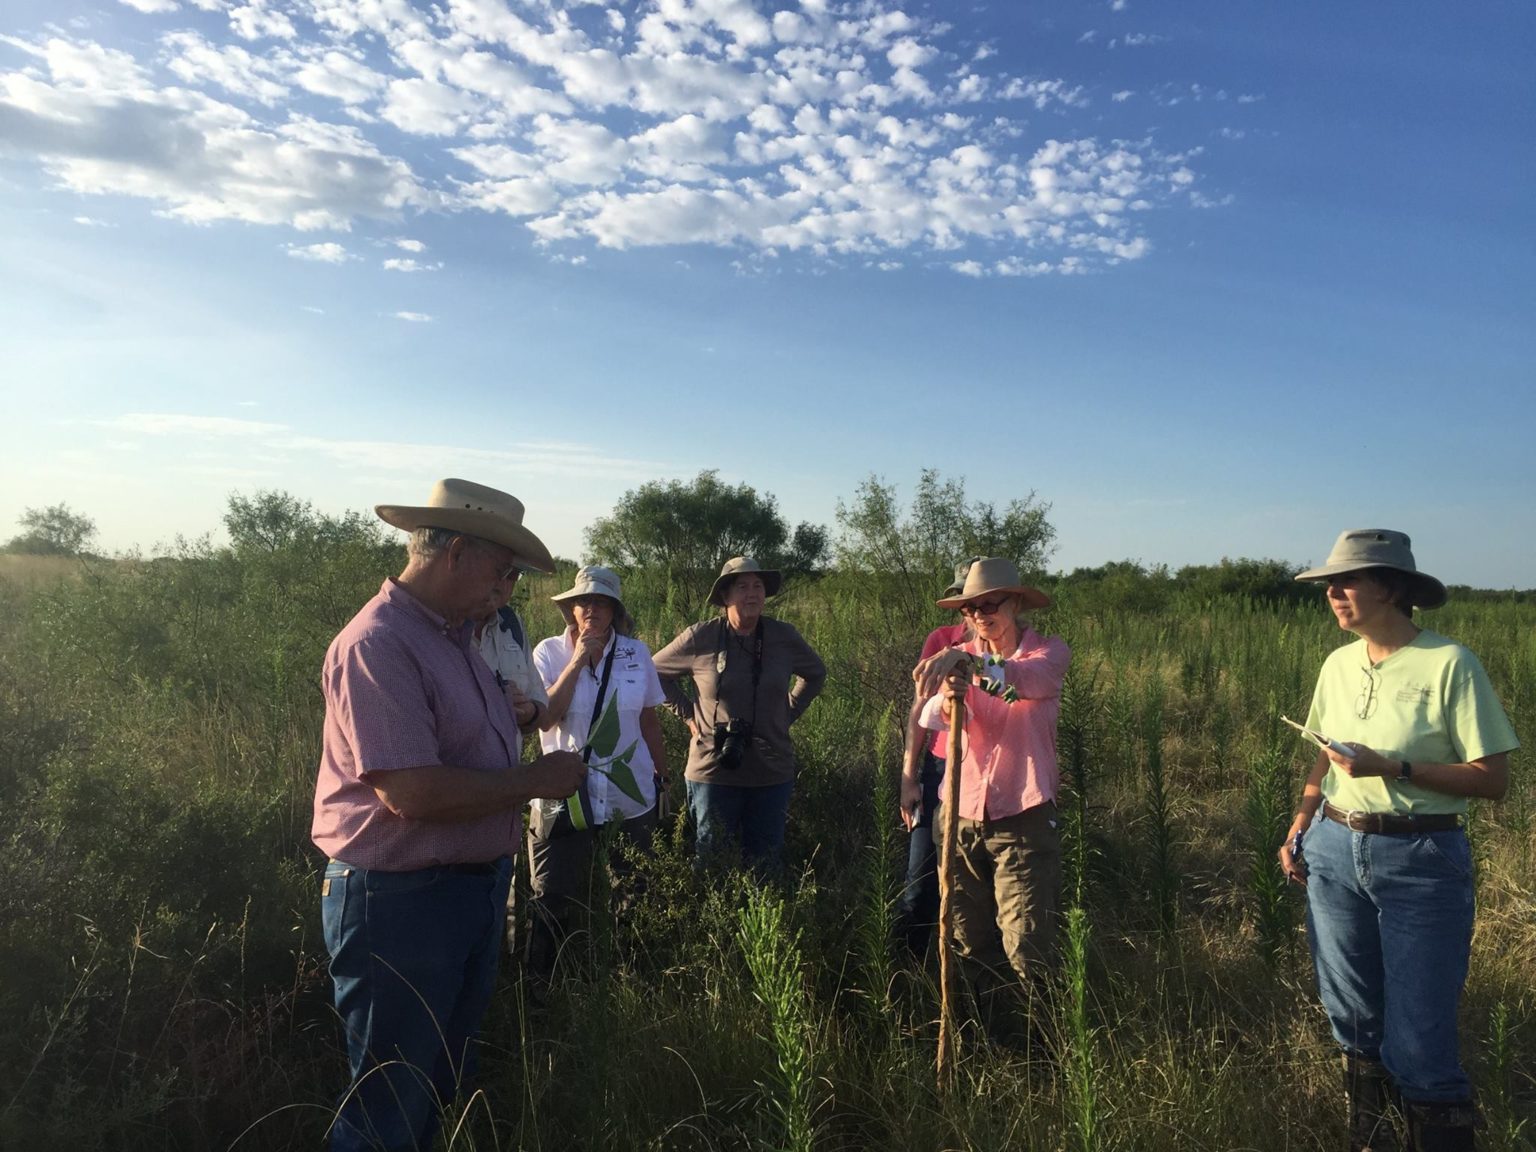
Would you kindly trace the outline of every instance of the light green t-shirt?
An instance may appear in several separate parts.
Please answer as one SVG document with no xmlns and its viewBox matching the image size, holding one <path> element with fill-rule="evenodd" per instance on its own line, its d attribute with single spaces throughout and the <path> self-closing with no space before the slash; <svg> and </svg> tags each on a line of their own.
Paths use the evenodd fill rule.
<svg viewBox="0 0 1536 1152">
<path fill-rule="evenodd" d="M 1425 629 L 1412 642 L 1371 667 L 1364 638 L 1334 651 L 1325 661 L 1315 689 L 1307 726 L 1336 740 L 1362 743 L 1390 759 L 1437 763 L 1460 763 L 1515 749 L 1520 744 L 1481 663 L 1468 649 Z M 1344 810 L 1425 814 L 1465 812 L 1468 799 L 1378 777 L 1353 779 L 1331 765 L 1321 784 L 1327 801 Z"/>
</svg>

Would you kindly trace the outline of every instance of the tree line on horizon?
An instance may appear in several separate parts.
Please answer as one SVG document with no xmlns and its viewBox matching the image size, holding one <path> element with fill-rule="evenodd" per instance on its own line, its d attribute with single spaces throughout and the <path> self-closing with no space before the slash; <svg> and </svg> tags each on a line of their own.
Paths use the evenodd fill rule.
<svg viewBox="0 0 1536 1152">
<path fill-rule="evenodd" d="M 791 528 L 778 509 L 777 498 L 746 483 L 731 485 L 709 468 L 690 480 L 649 481 L 625 493 L 610 512 L 585 529 L 585 562 L 603 564 L 625 573 L 646 573 L 682 589 L 687 600 L 701 604 L 723 561 L 747 554 L 794 577 L 816 576 L 833 567 L 895 581 L 915 604 L 931 597 L 959 561 L 971 556 L 1002 556 L 1014 561 L 1026 577 L 1062 595 L 1082 597 L 1107 607 L 1141 611 L 1162 609 L 1176 592 L 1202 600 L 1237 597 L 1278 605 L 1310 600 L 1316 591 L 1293 581 L 1303 565 L 1273 558 L 1223 557 L 1216 563 L 1171 567 L 1130 558 L 1048 574 L 1046 564 L 1055 547 L 1056 533 L 1048 518 L 1051 507 L 1032 491 L 999 509 L 992 501 L 967 498 L 964 478 L 945 478 L 935 469 L 922 469 L 910 501 L 903 505 L 895 485 L 872 473 L 859 484 L 851 500 L 835 505 L 836 530 L 804 520 Z M 222 521 L 235 554 L 349 544 L 396 548 L 401 544 L 373 516 L 355 509 L 334 517 L 284 490 L 230 494 Z M 25 510 L 17 522 L 23 530 L 0 547 L 2 553 L 77 558 L 102 558 L 92 549 L 99 533 L 94 520 L 63 503 Z M 1536 590 L 1493 590 L 1453 584 L 1452 595 L 1479 600 L 1536 601 Z M 577 568 L 578 561 L 556 557 L 560 570 Z"/>
</svg>

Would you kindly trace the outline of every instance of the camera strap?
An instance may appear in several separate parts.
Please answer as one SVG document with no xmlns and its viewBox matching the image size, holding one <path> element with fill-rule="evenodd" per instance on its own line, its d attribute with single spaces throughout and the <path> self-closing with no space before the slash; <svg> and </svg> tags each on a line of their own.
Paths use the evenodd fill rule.
<svg viewBox="0 0 1536 1152">
<path fill-rule="evenodd" d="M 730 626 L 723 615 L 719 618 L 720 638 L 717 646 L 715 666 L 716 672 L 716 683 L 714 707 L 711 723 L 712 727 L 717 724 L 722 682 L 732 638 Z M 759 686 L 762 672 L 764 648 L 764 617 L 759 616 L 754 633 L 753 649 L 754 657 L 752 680 L 752 712 L 751 723 L 755 729 Z"/>
</svg>

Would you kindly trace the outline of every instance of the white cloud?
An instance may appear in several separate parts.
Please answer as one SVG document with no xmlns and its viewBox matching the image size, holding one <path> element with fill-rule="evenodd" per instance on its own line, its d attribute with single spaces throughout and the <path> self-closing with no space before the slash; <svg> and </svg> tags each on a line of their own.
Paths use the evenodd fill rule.
<svg viewBox="0 0 1536 1152">
<path fill-rule="evenodd" d="M 257 40 L 270 37 L 284 39 L 293 39 L 298 33 L 286 13 L 269 9 L 270 0 L 248 0 L 245 5 L 230 10 L 228 14 L 231 28 L 245 40 Z"/>
<path fill-rule="evenodd" d="M 755 0 L 640 0 L 630 5 L 519 0 L 448 0 L 431 7 L 400 0 L 182 0 L 227 15 L 228 28 L 166 31 L 148 55 L 55 36 L 15 43 L 31 60 L 0 75 L 0 144 L 72 192 L 137 197 L 189 223 L 230 220 L 347 232 L 360 220 L 386 220 L 387 238 L 409 213 L 435 209 L 506 214 L 524 224 L 545 252 L 695 243 L 740 250 L 749 262 L 795 252 L 904 265 L 922 251 L 994 271 L 1011 259 L 1063 271 L 1067 259 L 1107 264 L 1132 257 L 1152 206 L 1189 203 L 1192 152 L 1174 158 L 1150 140 L 1105 141 L 1073 131 L 1089 90 L 1066 76 L 1012 75 L 996 67 L 996 47 L 958 39 L 932 17 L 908 15 L 889 0 L 808 0 L 773 13 Z M 1162 102 L 1229 97 L 1193 87 L 1163 90 Z M 400 256 L 381 263 L 389 271 L 424 271 L 441 266 Z M 327 245 L 289 245 L 297 258 Z M 413 257 L 424 249 L 382 238 Z M 1051 115 L 1049 133 L 1036 128 L 1040 111 Z"/>
<path fill-rule="evenodd" d="M 177 11 L 180 7 L 176 0 L 118 0 L 123 4 L 145 14 L 159 14 Z"/>
<path fill-rule="evenodd" d="M 432 271 L 440 270 L 443 266 L 442 262 L 430 263 L 423 263 L 410 258 L 388 258 L 383 261 L 383 266 L 385 270 L 409 273 L 413 272 Z"/>
<path fill-rule="evenodd" d="M 290 257 L 311 262 L 339 264 L 355 258 L 349 255 L 343 246 L 333 241 L 302 246 L 290 245 L 284 247 Z"/>
<path fill-rule="evenodd" d="M 178 31 L 162 36 L 166 64 L 170 71 L 186 83 L 217 86 L 235 95 L 254 99 L 266 105 L 275 105 L 288 94 L 288 88 L 273 78 L 273 65 L 237 45 L 220 48 L 208 42 L 196 32 Z"/>
<path fill-rule="evenodd" d="M 359 105 L 375 97 L 388 84 L 388 78 L 369 67 L 356 57 L 340 50 L 331 49 L 312 56 L 297 67 L 292 75 L 293 82 L 310 92 L 335 99 L 347 105 Z"/>
<path fill-rule="evenodd" d="M 383 154 L 354 127 L 322 123 L 291 112 L 281 121 L 262 122 L 237 107 L 185 88 L 155 89 L 131 57 L 93 44 L 68 44 L 56 40 L 30 49 L 47 64 L 43 71 L 0 73 L 0 135 L 11 151 L 31 155 L 63 187 L 77 193 L 132 196 L 158 202 L 169 214 L 197 224 L 229 218 L 259 224 L 284 224 L 304 229 L 348 227 L 357 216 L 392 217 L 406 208 L 435 202 L 403 161 Z"/>
<path fill-rule="evenodd" d="M 412 323 L 431 323 L 434 319 L 431 315 L 413 311 L 398 311 L 391 314 L 393 318 Z"/>
<path fill-rule="evenodd" d="M 191 435 L 207 437 L 247 437 L 264 436 L 287 431 L 286 425 L 225 417 L 156 413 L 127 413 L 110 420 L 99 422 L 101 426 L 150 435 Z"/>
<path fill-rule="evenodd" d="M 105 228 L 116 226 L 109 222 L 88 216 L 84 215 L 77 215 L 72 218 L 74 223 L 87 227 Z"/>
<path fill-rule="evenodd" d="M 393 240 L 394 245 L 398 248 L 402 250 L 414 253 L 420 253 L 425 251 L 427 246 L 424 242 L 415 239 L 400 237 Z"/>
</svg>

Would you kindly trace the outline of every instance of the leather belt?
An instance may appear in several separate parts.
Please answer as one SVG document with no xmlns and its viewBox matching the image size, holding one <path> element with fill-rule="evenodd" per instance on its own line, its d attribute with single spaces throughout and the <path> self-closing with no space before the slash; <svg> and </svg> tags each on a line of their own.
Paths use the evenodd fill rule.
<svg viewBox="0 0 1536 1152">
<path fill-rule="evenodd" d="M 1430 814 L 1418 815 L 1353 811 L 1344 811 L 1325 801 L 1323 808 L 1324 816 L 1355 831 L 1368 833 L 1394 835 L 1415 835 L 1458 828 L 1461 817 L 1457 814 Z"/>
</svg>

